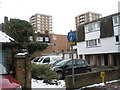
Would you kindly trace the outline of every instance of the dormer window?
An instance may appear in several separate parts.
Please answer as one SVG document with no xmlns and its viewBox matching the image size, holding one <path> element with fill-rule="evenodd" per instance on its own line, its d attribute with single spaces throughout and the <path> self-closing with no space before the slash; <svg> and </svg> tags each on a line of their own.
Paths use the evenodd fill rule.
<svg viewBox="0 0 120 90">
<path fill-rule="evenodd" d="M 96 22 L 94 22 L 86 25 L 84 26 L 85 30 L 85 33 L 93 32 L 99 30 L 100 30 L 100 21 Z"/>
<path fill-rule="evenodd" d="M 113 26 L 117 26 L 120 25 L 120 16 L 114 16 L 113 19 Z"/>
</svg>

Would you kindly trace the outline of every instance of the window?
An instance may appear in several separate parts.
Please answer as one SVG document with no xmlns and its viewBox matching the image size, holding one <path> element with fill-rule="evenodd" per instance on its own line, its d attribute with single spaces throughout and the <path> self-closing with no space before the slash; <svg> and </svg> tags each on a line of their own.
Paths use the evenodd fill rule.
<svg viewBox="0 0 120 90">
<path fill-rule="evenodd" d="M 37 36 L 36 41 L 42 41 L 43 43 L 43 37 L 38 37 Z"/>
<path fill-rule="evenodd" d="M 120 37 L 116 36 L 116 42 L 119 42 L 119 38 Z"/>
<path fill-rule="evenodd" d="M 48 57 L 44 59 L 43 63 L 46 63 L 50 62 L 50 57 Z"/>
<path fill-rule="evenodd" d="M 113 19 L 113 26 L 115 26 L 120 25 L 120 16 L 114 16 Z"/>
<path fill-rule="evenodd" d="M 115 36 L 115 37 L 117 44 L 119 43 L 120 45 L 120 35 L 119 35 Z"/>
<path fill-rule="evenodd" d="M 49 41 L 49 37 L 45 37 L 45 41 L 48 42 Z"/>
<path fill-rule="evenodd" d="M 72 60 L 71 60 L 65 65 L 72 66 Z M 74 60 L 74 62 L 75 62 L 75 61 Z"/>
<path fill-rule="evenodd" d="M 53 36 L 53 40 L 57 40 L 57 37 L 55 36 Z"/>
<path fill-rule="evenodd" d="M 100 39 L 94 39 L 86 41 L 86 47 L 93 47 L 100 46 Z"/>
<path fill-rule="evenodd" d="M 56 43 L 54 43 L 53 46 L 56 47 L 57 47 Z"/>
<path fill-rule="evenodd" d="M 76 64 L 79 65 L 85 64 L 85 61 L 83 60 L 76 60 Z"/>
<path fill-rule="evenodd" d="M 91 23 L 84 26 L 85 30 L 85 33 L 94 32 L 92 31 L 100 30 L 100 21 L 92 23 Z"/>
</svg>

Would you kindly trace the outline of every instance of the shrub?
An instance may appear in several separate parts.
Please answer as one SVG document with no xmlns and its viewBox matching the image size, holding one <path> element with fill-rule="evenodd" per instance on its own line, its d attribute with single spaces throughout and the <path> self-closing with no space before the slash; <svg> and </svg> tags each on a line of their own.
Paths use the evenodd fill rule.
<svg viewBox="0 0 120 90">
<path fill-rule="evenodd" d="M 32 73 L 32 78 L 36 78 L 39 79 L 37 78 L 45 80 L 44 81 L 44 82 L 48 83 L 52 81 L 54 79 L 58 80 L 58 76 L 56 72 L 51 70 L 50 69 L 50 65 L 46 64 L 37 64 L 39 65 L 35 64 L 32 64 L 32 68 L 31 75 Z"/>
</svg>

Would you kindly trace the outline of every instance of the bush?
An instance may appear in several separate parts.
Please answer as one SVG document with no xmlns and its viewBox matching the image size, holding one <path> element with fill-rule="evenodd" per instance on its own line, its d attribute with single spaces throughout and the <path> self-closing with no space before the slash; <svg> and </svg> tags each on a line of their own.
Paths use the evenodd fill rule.
<svg viewBox="0 0 120 90">
<path fill-rule="evenodd" d="M 56 72 L 51 70 L 50 69 L 50 65 L 46 64 L 37 64 L 39 65 L 35 64 L 32 64 L 32 68 L 31 75 L 32 73 L 32 78 L 42 79 L 45 81 L 43 82 L 49 83 L 54 79 L 58 80 L 58 76 Z"/>
</svg>

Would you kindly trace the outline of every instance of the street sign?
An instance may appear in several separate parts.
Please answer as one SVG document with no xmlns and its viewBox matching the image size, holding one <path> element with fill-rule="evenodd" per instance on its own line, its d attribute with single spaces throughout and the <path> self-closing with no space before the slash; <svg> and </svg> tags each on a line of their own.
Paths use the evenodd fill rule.
<svg viewBox="0 0 120 90">
<path fill-rule="evenodd" d="M 75 36 L 74 32 L 71 31 L 69 32 L 67 37 L 69 42 L 74 42 L 75 40 Z"/>
</svg>

